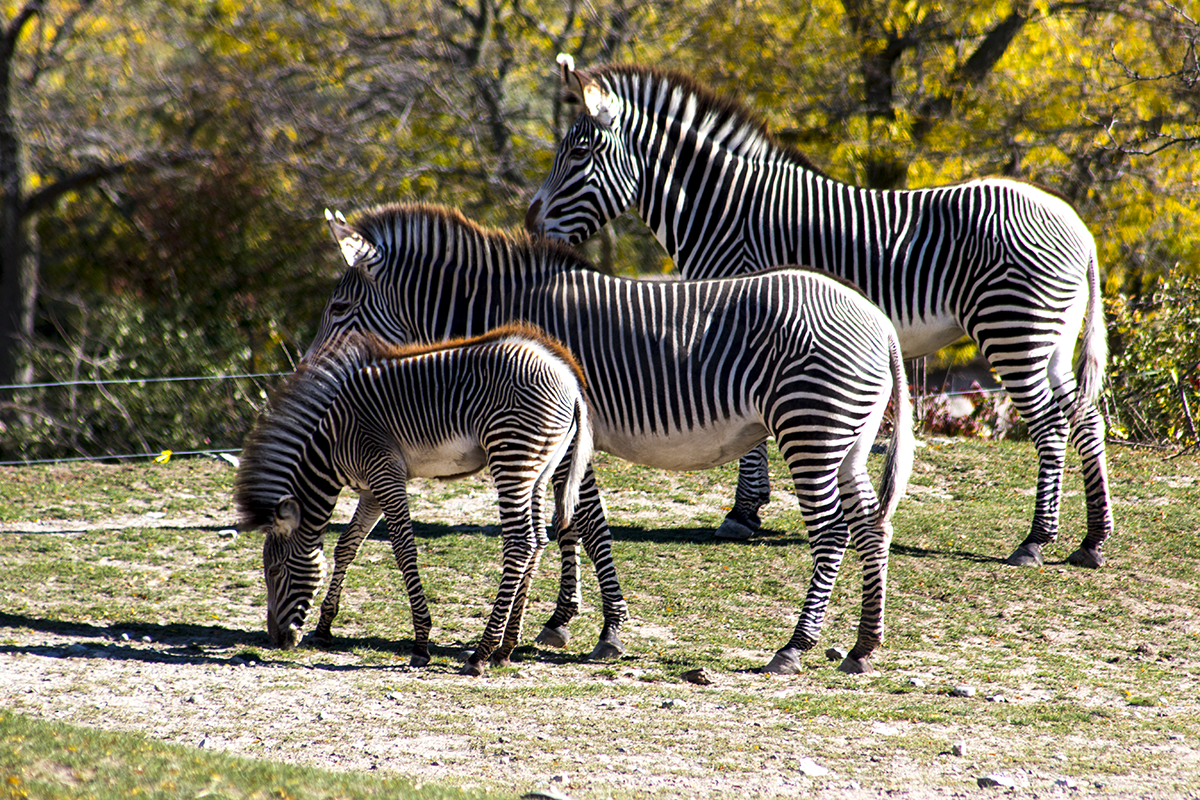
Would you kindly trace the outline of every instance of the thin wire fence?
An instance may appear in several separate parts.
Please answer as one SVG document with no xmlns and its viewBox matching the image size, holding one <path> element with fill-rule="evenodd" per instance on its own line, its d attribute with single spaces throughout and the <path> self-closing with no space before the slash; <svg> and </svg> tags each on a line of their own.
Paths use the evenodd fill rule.
<svg viewBox="0 0 1200 800">
<path fill-rule="evenodd" d="M 217 382 L 247 380 L 273 380 L 288 376 L 289 372 L 265 372 L 216 375 L 202 375 L 167 377 L 144 377 L 59 381 L 30 384 L 0 385 L 0 392 L 17 392 L 44 389 L 64 389 L 129 385 L 167 384 L 197 382 Z M 157 450 L 148 448 L 140 452 L 10 460 L 0 461 L 0 467 L 26 466 L 93 461 L 129 461 L 143 459 L 167 460 L 171 458 L 190 456 L 205 456 L 218 457 L 222 454 L 237 454 L 241 449 L 236 447 L 217 447 L 211 448 L 176 449 L 166 448 Z M 924 358 L 912 362 L 913 396 L 919 426 L 924 425 L 935 398 L 940 402 L 944 399 L 1002 393 L 1003 389 L 996 387 L 986 387 L 955 391 L 930 391 L 926 364 Z"/>
</svg>

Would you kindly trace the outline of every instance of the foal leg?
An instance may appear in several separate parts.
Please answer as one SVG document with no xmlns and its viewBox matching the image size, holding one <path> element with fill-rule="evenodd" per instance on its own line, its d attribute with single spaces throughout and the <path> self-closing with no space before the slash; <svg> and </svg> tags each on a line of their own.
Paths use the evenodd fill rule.
<svg viewBox="0 0 1200 800">
<path fill-rule="evenodd" d="M 406 490 L 407 474 L 402 464 L 390 463 L 373 473 L 369 482 L 375 495 L 380 501 L 387 519 L 391 546 L 409 598 L 414 630 L 414 641 L 410 665 L 419 667 L 428 665 L 430 660 L 429 643 L 432 621 L 419 575 L 414 531 L 408 509 Z"/>
<path fill-rule="evenodd" d="M 512 652 L 520 642 L 532 581 L 549 540 L 546 534 L 544 508 L 546 481 L 542 481 L 534 492 L 532 508 L 533 532 L 535 539 L 535 553 L 520 583 L 509 620 L 499 647 L 491 656 L 493 666 L 508 666 Z"/>
<path fill-rule="evenodd" d="M 564 648 L 570 639 L 570 633 L 567 625 L 578 613 L 582 600 L 579 578 L 579 531 L 575 524 L 558 530 L 557 539 L 561 561 L 560 585 L 554 612 L 535 639 L 535 643 L 550 647 Z M 554 473 L 553 481 L 557 486 L 564 481 L 570 468 L 570 462 L 565 458 Z"/>
<path fill-rule="evenodd" d="M 324 648 L 332 644 L 331 625 L 339 610 L 340 596 L 347 571 L 357 554 L 363 542 L 382 515 L 381 505 L 370 491 L 360 493 L 360 498 L 352 519 L 337 541 L 334 553 L 334 569 L 330 584 L 320 608 L 320 619 L 310 638 L 315 644 Z"/>
</svg>

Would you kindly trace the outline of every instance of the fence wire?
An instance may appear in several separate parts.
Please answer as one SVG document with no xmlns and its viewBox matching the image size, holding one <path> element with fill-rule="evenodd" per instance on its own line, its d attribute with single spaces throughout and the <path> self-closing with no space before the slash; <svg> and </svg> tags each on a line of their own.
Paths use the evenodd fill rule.
<svg viewBox="0 0 1200 800">
<path fill-rule="evenodd" d="M 241 373 L 237 374 L 164 377 L 159 376 L 128 378 L 61 381 L 30 384 L 0 385 L 0 392 L 55 388 L 86 387 L 100 387 L 112 385 L 137 385 L 265 379 L 273 379 L 288 376 L 289 372 L 270 372 L 266 373 Z M 214 448 L 210 449 L 161 450 L 130 453 L 0 461 L 0 467 L 41 465 L 93 461 L 128 461 L 142 459 L 166 460 L 177 457 L 196 456 L 218 457 L 222 454 L 234 454 L 240 452 L 240 448 Z M 913 396 L 918 424 L 923 423 L 931 398 L 950 398 L 1004 392 L 1001 387 L 986 387 L 957 391 L 929 391 L 925 359 L 911 360 Z"/>
</svg>

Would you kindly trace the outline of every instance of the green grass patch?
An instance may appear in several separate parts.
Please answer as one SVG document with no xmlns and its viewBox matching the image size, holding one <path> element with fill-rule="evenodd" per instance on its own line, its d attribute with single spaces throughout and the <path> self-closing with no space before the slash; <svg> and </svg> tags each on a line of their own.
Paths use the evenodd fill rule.
<svg viewBox="0 0 1200 800">
<path fill-rule="evenodd" d="M 132 797 L 172 799 L 190 797 L 323 799 L 328 798 L 386 798 L 390 800 L 483 800 L 509 796 L 434 786 L 414 786 L 412 782 L 396 777 L 384 778 L 254 760 L 156 742 L 140 736 L 37 720 L 0 710 L 0 779 L 7 797 L 105 800 Z"/>
</svg>

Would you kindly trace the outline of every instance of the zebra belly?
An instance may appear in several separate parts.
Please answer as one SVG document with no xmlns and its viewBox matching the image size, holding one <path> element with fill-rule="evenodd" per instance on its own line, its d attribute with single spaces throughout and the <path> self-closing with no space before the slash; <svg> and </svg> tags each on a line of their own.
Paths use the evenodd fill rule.
<svg viewBox="0 0 1200 800">
<path fill-rule="evenodd" d="M 746 416 L 717 421 L 689 430 L 675 430 L 663 433 L 630 432 L 613 429 L 597 422 L 594 435 L 596 448 L 632 462 L 661 469 L 680 471 L 706 469 L 736 460 L 767 439 L 769 433 L 760 418 Z"/>
<path fill-rule="evenodd" d="M 458 437 L 444 441 L 404 447 L 402 457 L 405 463 L 409 477 L 427 477 L 449 479 L 461 478 L 476 473 L 486 465 L 486 452 L 473 437 Z"/>
<path fill-rule="evenodd" d="M 903 358 L 907 360 L 931 354 L 944 347 L 954 343 L 964 335 L 964 330 L 953 317 L 946 316 L 932 319 L 920 319 L 909 321 L 892 319 L 893 323 L 896 327 Z"/>
</svg>

